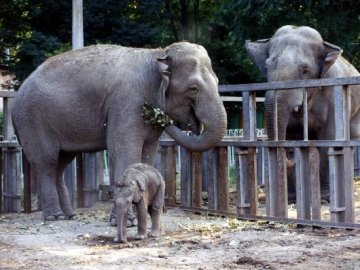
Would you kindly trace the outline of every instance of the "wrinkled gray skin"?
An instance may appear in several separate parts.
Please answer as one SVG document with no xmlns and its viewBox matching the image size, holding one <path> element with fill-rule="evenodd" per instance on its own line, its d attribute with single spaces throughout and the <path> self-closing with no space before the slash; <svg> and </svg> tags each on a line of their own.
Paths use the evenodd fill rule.
<svg viewBox="0 0 360 270">
<path fill-rule="evenodd" d="M 124 173 L 123 177 L 118 185 L 116 185 L 114 192 L 114 201 L 117 219 L 117 236 L 114 240 L 114 242 L 127 242 L 126 230 L 127 228 L 127 215 L 132 203 L 136 205 L 138 216 L 138 231 L 135 237 L 137 239 L 142 239 L 147 238 L 147 215 L 150 214 L 152 224 L 151 231 L 149 234 L 150 237 L 158 237 L 161 233 L 161 223 L 160 218 L 163 210 L 165 193 L 165 183 L 161 175 L 154 167 L 141 163 L 136 163 L 138 164 L 131 165 Z"/>
<path fill-rule="evenodd" d="M 275 81 L 346 77 L 359 76 L 358 71 L 345 59 L 341 56 L 342 50 L 336 46 L 324 41 L 321 36 L 316 30 L 309 27 L 297 27 L 288 25 L 280 28 L 275 32 L 274 36 L 269 39 L 246 43 L 246 48 L 250 56 L 269 82 Z M 329 140 L 335 138 L 334 129 L 334 120 L 333 87 L 323 87 L 323 90 L 308 89 L 308 115 L 309 139 Z M 297 89 L 291 91 L 281 90 L 277 91 L 278 109 L 278 140 L 297 140 L 303 138 L 303 120 L 302 116 L 303 98 L 303 89 Z M 358 90 L 359 86 L 351 86 L 351 139 L 360 139 L 360 96 Z M 267 91 L 265 100 L 266 124 L 269 139 L 273 141 L 275 137 L 274 130 L 274 91 Z M 323 189 L 328 189 L 328 163 L 326 153 L 328 149 L 322 148 L 320 152 L 320 177 Z M 289 180 L 289 186 L 293 185 L 294 181 Z"/>
<path fill-rule="evenodd" d="M 163 131 L 146 125 L 141 115 L 141 109 L 144 101 L 162 108 L 180 126 L 185 126 L 200 135 L 193 137 L 186 136 L 176 125 L 166 126 L 165 131 L 181 145 L 191 150 L 202 151 L 212 148 L 222 139 L 227 125 L 225 109 L 218 93 L 218 80 L 212 68 L 210 59 L 206 51 L 202 46 L 185 42 L 171 44 L 167 49 L 140 49 L 109 45 L 98 45 L 67 52 L 48 59 L 35 70 L 25 81 L 20 88 L 12 108 L 13 123 L 26 156 L 31 165 L 34 176 L 41 185 L 41 195 L 44 220 L 63 219 L 74 215 L 69 198 L 68 191 L 62 178 L 64 167 L 80 152 L 90 152 L 108 149 L 110 159 L 111 183 L 116 179 L 120 179 L 128 165 L 140 162 L 154 164 L 159 138 Z"/>
</svg>

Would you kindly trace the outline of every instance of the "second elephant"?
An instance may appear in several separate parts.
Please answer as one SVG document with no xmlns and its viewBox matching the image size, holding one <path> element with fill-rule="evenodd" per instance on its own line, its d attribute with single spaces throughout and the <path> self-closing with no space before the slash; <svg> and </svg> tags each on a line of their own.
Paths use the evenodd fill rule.
<svg viewBox="0 0 360 270">
<path fill-rule="evenodd" d="M 322 78 L 333 78 L 359 76 L 359 72 L 346 59 L 341 56 L 342 51 L 339 47 L 324 41 L 319 33 L 314 29 L 306 26 L 298 27 L 288 25 L 279 28 L 271 38 L 245 43 L 248 53 L 268 81 L 300 80 Z M 307 100 L 308 116 L 309 139 L 320 140 L 330 140 L 335 139 L 334 98 L 334 87 L 330 86 L 319 89 L 311 88 L 307 90 L 308 96 Z M 278 140 L 297 140 L 303 138 L 303 119 L 302 115 L 303 103 L 303 88 L 293 90 L 280 90 L 276 92 L 277 97 L 278 135 Z M 350 86 L 351 103 L 350 134 L 351 139 L 360 139 L 360 86 Z M 275 100 L 274 91 L 267 91 L 265 100 L 266 124 L 269 140 L 275 140 Z M 323 147 L 320 151 L 320 177 L 322 185 L 322 193 L 327 193 L 328 187 L 328 166 L 327 149 Z"/>
</svg>

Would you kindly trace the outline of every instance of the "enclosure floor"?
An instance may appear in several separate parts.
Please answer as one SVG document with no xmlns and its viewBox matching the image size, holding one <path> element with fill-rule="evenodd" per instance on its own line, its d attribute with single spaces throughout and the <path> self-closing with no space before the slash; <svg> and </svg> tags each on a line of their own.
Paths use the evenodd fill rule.
<svg viewBox="0 0 360 270">
<path fill-rule="evenodd" d="M 134 241 L 135 228 L 129 228 L 129 242 L 125 244 L 116 244 L 112 242 L 117 228 L 109 227 L 107 219 L 111 207 L 111 203 L 98 203 L 95 207 L 88 209 L 77 209 L 77 215 L 73 220 L 52 222 L 43 222 L 40 212 L 29 214 L 1 214 L 0 219 L 0 269 L 120 269 L 189 269 L 330 269 L 360 269 L 360 232 L 341 230 L 315 230 L 308 228 L 300 229 L 290 225 L 270 224 L 263 222 L 239 222 L 234 219 L 223 219 L 190 214 L 174 209 L 169 209 L 163 216 L 164 233 L 160 238 Z"/>
</svg>

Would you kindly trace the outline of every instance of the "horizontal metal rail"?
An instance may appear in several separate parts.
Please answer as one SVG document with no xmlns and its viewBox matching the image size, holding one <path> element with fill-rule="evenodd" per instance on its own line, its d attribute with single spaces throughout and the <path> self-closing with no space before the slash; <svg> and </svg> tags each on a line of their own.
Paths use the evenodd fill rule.
<svg viewBox="0 0 360 270">
<path fill-rule="evenodd" d="M 185 211 L 194 212 L 223 217 L 232 217 L 236 218 L 240 220 L 254 221 L 261 220 L 271 222 L 275 222 L 289 224 L 308 226 L 312 226 L 326 228 L 349 229 L 356 230 L 360 230 L 360 224 L 344 222 L 336 222 L 316 220 L 310 220 L 287 218 L 281 217 L 267 216 L 251 215 L 247 214 L 237 215 L 236 213 L 227 211 L 215 210 L 208 209 L 195 207 L 181 206 L 183 205 L 168 204 L 167 202 L 166 207 L 171 208 L 175 208 L 180 209 Z"/>
<path fill-rule="evenodd" d="M 320 79 L 301 80 L 293 81 L 283 81 L 260 83 L 245 84 L 229 85 L 219 85 L 219 92 L 222 93 L 233 92 L 260 91 L 273 90 L 284 89 L 305 88 L 317 87 L 330 86 L 355 85 L 360 85 L 360 75 L 355 77 L 334 78 Z"/>
<path fill-rule="evenodd" d="M 345 147 L 360 146 L 360 141 L 353 140 L 345 141 L 320 140 L 318 141 L 258 141 L 229 139 L 225 138 L 216 146 L 225 146 L 248 147 L 292 147 L 290 148 L 299 147 Z M 174 140 L 170 139 L 163 139 L 159 141 L 161 146 L 176 146 L 178 145 Z"/>
</svg>

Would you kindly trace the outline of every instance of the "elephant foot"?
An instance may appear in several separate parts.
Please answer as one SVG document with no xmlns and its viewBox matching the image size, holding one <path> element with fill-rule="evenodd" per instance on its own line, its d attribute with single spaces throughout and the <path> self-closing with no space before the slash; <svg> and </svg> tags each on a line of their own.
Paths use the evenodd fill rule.
<svg viewBox="0 0 360 270">
<path fill-rule="evenodd" d="M 113 241 L 113 242 L 118 243 L 127 243 L 127 239 L 123 239 L 121 240 L 117 237 L 115 237 Z"/>
<path fill-rule="evenodd" d="M 117 221 L 116 217 L 110 217 L 110 226 L 116 227 L 117 225 Z"/>
<path fill-rule="evenodd" d="M 44 220 L 47 221 L 65 220 L 66 219 L 64 214 L 62 213 L 58 213 L 56 214 L 48 214 L 44 215 Z"/>
<path fill-rule="evenodd" d="M 142 240 L 147 238 L 146 234 L 136 234 L 135 237 L 136 240 Z"/>
<path fill-rule="evenodd" d="M 127 227 L 134 227 L 138 225 L 138 221 L 136 216 L 134 215 L 132 216 L 128 216 L 127 225 Z M 110 226 L 116 227 L 117 225 L 117 219 L 115 213 L 111 213 L 110 218 Z"/>
<path fill-rule="evenodd" d="M 138 225 L 138 221 L 136 216 L 132 217 L 128 217 L 127 223 L 127 227 L 134 227 Z"/>
<path fill-rule="evenodd" d="M 69 220 L 73 219 L 76 215 L 75 213 L 71 214 L 66 214 L 65 216 L 67 220 Z"/>
<path fill-rule="evenodd" d="M 149 237 L 154 237 L 154 238 L 162 236 L 161 235 L 161 234 L 160 230 L 153 230 L 149 233 Z"/>
</svg>

